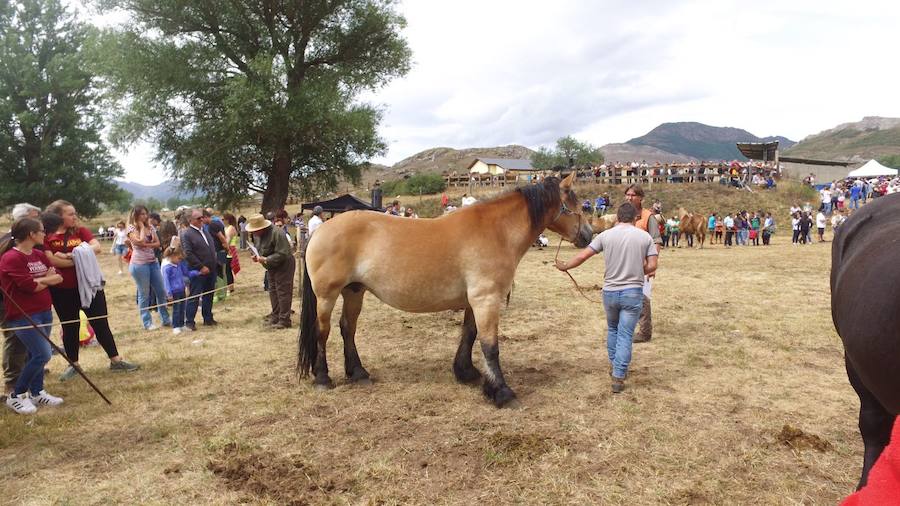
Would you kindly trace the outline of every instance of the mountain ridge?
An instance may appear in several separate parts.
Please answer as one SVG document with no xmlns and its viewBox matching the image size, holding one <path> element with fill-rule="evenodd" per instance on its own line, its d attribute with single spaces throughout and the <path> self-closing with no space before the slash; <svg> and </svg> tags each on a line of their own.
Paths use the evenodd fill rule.
<svg viewBox="0 0 900 506">
<path fill-rule="evenodd" d="M 168 180 L 156 185 L 145 185 L 138 183 L 126 181 L 116 180 L 116 184 L 122 189 L 127 191 L 132 194 L 133 200 L 154 198 L 161 202 L 165 203 L 168 199 L 173 197 L 180 198 L 190 198 L 198 194 L 195 192 L 187 192 L 181 189 L 179 182 L 172 180 Z"/>
<path fill-rule="evenodd" d="M 629 140 L 625 144 L 636 146 L 650 146 L 665 152 L 689 157 L 698 160 L 719 160 L 746 159 L 735 146 L 737 142 L 764 142 L 768 140 L 779 140 L 781 146 L 793 146 L 796 142 L 782 136 L 759 137 L 743 129 L 732 127 L 716 127 L 697 122 L 667 122 L 659 125 L 646 134 Z"/>
<path fill-rule="evenodd" d="M 852 162 L 857 163 L 892 155 L 900 155 L 900 118 L 893 118 L 873 116 L 867 116 L 860 121 L 841 124 L 837 126 L 806 137 L 789 149 L 784 151 L 784 155 L 797 157 Z"/>
</svg>

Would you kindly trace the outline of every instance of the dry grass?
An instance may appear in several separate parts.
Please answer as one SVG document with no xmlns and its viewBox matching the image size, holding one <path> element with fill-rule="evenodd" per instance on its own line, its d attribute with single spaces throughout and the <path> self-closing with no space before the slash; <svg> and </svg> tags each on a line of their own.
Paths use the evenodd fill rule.
<svg viewBox="0 0 900 506">
<path fill-rule="evenodd" d="M 328 347 L 336 389 L 320 393 L 293 377 L 297 330 L 263 331 L 258 318 L 268 311 L 268 300 L 261 288 L 261 270 L 247 262 L 238 279 L 238 294 L 215 308 L 220 327 L 177 337 L 166 331 L 140 332 L 132 279 L 110 275 L 108 290 L 118 344 L 123 355 L 144 365 L 142 371 L 124 376 L 107 372 L 100 348 L 83 349 L 82 365 L 115 404 L 108 408 L 79 379 L 60 385 L 55 378 L 65 364 L 54 357 L 47 389 L 66 398 L 66 405 L 25 418 L 5 409 L 0 416 L 0 500 L 10 504 L 202 503 L 325 504 L 468 504 L 473 502 L 556 504 L 834 504 L 855 486 L 863 448 L 856 430 L 857 400 L 844 375 L 841 345 L 831 325 L 828 298 L 829 245 L 793 247 L 781 232 L 772 247 L 664 251 L 654 295 L 655 340 L 636 346 L 626 393 L 611 395 L 605 357 L 603 308 L 579 297 L 566 277 L 551 267 L 555 249 L 528 252 L 520 266 L 512 299 L 501 320 L 501 362 L 524 408 L 496 411 L 476 388 L 456 384 L 450 369 L 463 313 L 409 314 L 390 309 L 368 294 L 358 333 L 359 352 L 375 383 L 361 388 L 342 382 L 342 340 L 333 333 Z M 595 285 L 602 277 L 602 259 L 596 257 L 573 273 L 582 285 Z M 114 273 L 113 259 L 106 254 L 101 261 L 108 275 Z"/>
</svg>

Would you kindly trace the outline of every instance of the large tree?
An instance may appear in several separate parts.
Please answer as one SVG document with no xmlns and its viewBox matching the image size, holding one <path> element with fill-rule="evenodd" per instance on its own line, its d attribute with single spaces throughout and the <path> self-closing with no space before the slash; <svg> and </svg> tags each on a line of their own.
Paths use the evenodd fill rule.
<svg viewBox="0 0 900 506">
<path fill-rule="evenodd" d="M 601 149 L 590 144 L 578 140 L 570 136 L 559 138 L 554 149 L 540 148 L 532 158 L 532 162 L 535 167 L 547 170 L 562 167 L 570 167 L 580 168 L 602 163 L 604 159 Z"/>
<path fill-rule="evenodd" d="M 99 133 L 102 127 L 98 111 L 97 98 L 83 48 L 89 31 L 63 8 L 58 0 L 20 0 L 0 4 L 0 182 L 0 208 L 22 201 L 42 206 L 58 199 L 70 200 L 82 215 L 93 216 L 101 211 L 101 204 L 114 202 L 121 197 L 121 191 L 112 179 L 123 174 L 122 169 L 110 155 Z"/>
<path fill-rule="evenodd" d="M 361 92 L 377 88 L 409 70 L 410 50 L 399 32 L 405 24 L 391 0 L 305 0 L 301 1 L 205 0 L 99 0 L 104 8 L 122 8 L 133 16 L 128 26 L 110 32 L 102 43 L 110 87 L 123 109 L 114 126 L 113 139 L 124 144 L 143 138 L 157 145 L 157 157 L 184 187 L 204 192 L 218 205 L 227 206 L 246 198 L 249 190 L 262 192 L 264 212 L 283 207 L 291 190 L 304 195 L 335 188 L 341 178 L 356 182 L 368 159 L 384 151 L 385 145 L 375 132 L 381 115 L 377 108 L 355 102 Z"/>
</svg>

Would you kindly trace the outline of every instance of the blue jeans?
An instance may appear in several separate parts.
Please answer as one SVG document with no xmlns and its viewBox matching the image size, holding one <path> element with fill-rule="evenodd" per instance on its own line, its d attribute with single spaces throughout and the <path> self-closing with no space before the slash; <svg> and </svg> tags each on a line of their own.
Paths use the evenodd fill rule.
<svg viewBox="0 0 900 506">
<path fill-rule="evenodd" d="M 607 336 L 607 348 L 609 359 L 612 365 L 613 376 L 621 379 L 625 377 L 631 360 L 633 336 L 643 305 L 643 293 L 642 288 L 630 288 L 618 291 L 603 291 L 603 302 L 606 315 L 608 329 Z"/>
<path fill-rule="evenodd" d="M 207 323 L 213 320 L 212 307 L 214 293 L 207 293 L 199 299 L 195 298 L 189 299 L 186 304 L 186 313 L 185 318 L 187 323 L 191 324 L 195 324 L 195 318 L 199 302 L 204 323 Z M 190 291 L 192 296 L 215 289 L 217 276 L 215 271 L 213 270 L 206 275 L 199 275 L 190 280 Z"/>
<path fill-rule="evenodd" d="M 44 366 L 49 362 L 51 355 L 51 347 L 47 340 L 42 336 L 42 332 L 33 328 L 15 331 L 16 336 L 27 349 L 27 360 L 15 384 L 14 393 L 18 395 L 29 391 L 36 396 L 44 387 Z M 52 323 L 53 319 L 52 312 L 48 310 L 32 314 L 31 317 L 37 325 Z M 8 320 L 5 326 L 12 327 L 29 326 L 30 322 L 25 318 L 14 320 Z M 42 327 L 44 332 L 49 332 L 50 327 Z"/>
<path fill-rule="evenodd" d="M 854 198 L 851 197 L 850 201 L 850 205 L 849 208 L 852 209 L 859 209 L 859 199 L 858 197 Z"/>
<path fill-rule="evenodd" d="M 170 325 L 169 313 L 165 306 L 165 290 L 159 264 L 152 262 L 147 264 L 130 264 L 129 271 L 136 283 L 138 295 L 138 301 L 142 323 L 146 329 L 152 325 L 152 318 L 150 312 L 147 308 L 152 305 L 163 304 L 158 309 L 161 320 L 163 325 Z M 151 286 L 152 288 L 152 298 L 151 295 Z"/>
<path fill-rule="evenodd" d="M 172 303 L 172 324 L 173 328 L 177 328 L 184 327 L 185 321 L 185 315 L 186 301 Z M 172 294 L 174 300 L 182 299 L 186 296 L 184 291 L 179 291 Z"/>
</svg>

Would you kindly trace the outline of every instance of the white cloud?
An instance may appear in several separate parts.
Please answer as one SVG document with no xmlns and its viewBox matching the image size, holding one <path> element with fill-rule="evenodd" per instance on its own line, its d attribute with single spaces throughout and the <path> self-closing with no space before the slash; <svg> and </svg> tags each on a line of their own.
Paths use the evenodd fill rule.
<svg viewBox="0 0 900 506">
<path fill-rule="evenodd" d="M 405 34 L 414 53 L 414 67 L 408 75 L 363 99 L 385 107 L 385 116 L 380 130 L 390 147 L 381 163 L 394 163 L 421 150 L 436 146 L 469 147 L 517 143 L 533 147 L 552 144 L 558 137 L 571 134 L 596 145 L 627 141 L 667 121 L 698 121 L 712 125 L 742 127 L 759 136 L 783 134 L 795 140 L 867 115 L 900 116 L 900 101 L 895 99 L 900 71 L 890 58 L 900 22 L 900 4 L 892 2 L 774 1 L 745 2 L 736 0 L 676 2 L 656 1 L 443 1 L 409 0 L 398 6 L 409 22 Z M 136 154 L 125 162 L 129 180 L 163 179 L 161 170 L 148 168 Z"/>
</svg>

